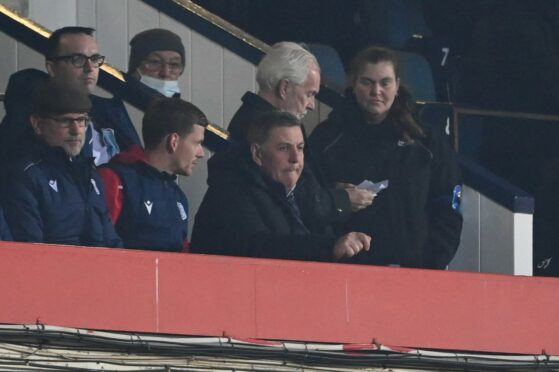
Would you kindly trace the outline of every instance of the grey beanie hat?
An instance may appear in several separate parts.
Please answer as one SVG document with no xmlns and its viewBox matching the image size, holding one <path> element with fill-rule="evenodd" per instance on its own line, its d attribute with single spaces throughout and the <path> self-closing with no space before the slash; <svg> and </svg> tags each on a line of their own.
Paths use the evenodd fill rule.
<svg viewBox="0 0 559 372">
<path fill-rule="evenodd" d="M 128 73 L 134 73 L 142 61 L 153 51 L 162 51 L 169 50 L 177 52 L 181 57 L 183 64 L 185 63 L 185 49 L 180 37 L 174 33 L 165 29 L 152 29 L 141 32 L 134 36 L 130 42 L 131 48 L 128 69 Z"/>
<path fill-rule="evenodd" d="M 78 113 L 85 113 L 91 110 L 92 105 L 87 92 L 84 87 L 71 82 L 53 79 L 49 79 L 35 86 L 32 96 L 32 112 L 36 114 L 55 114 Z"/>
</svg>

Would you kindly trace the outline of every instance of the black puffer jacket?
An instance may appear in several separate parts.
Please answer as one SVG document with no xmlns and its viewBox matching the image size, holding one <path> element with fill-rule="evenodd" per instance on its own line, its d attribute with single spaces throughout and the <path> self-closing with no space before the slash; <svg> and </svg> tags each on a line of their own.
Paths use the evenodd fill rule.
<svg viewBox="0 0 559 372">
<path fill-rule="evenodd" d="M 353 215 L 344 227 L 345 231 L 360 231 L 372 235 L 371 249 L 356 256 L 355 262 L 385 265 L 394 264 L 409 267 L 432 268 L 444 268 L 454 256 L 459 243 L 462 224 L 462 218 L 458 210 L 461 188 L 460 176 L 454 153 L 442 138 L 425 128 L 426 137 L 411 144 L 405 143 L 388 120 L 375 126 L 367 123 L 353 95 L 349 94 L 336 109 L 332 111 L 328 119 L 317 127 L 310 137 L 309 144 L 319 160 L 323 172 L 329 182 L 345 182 L 358 184 L 365 180 L 376 182 L 389 179 L 389 187 L 378 194 L 371 206 Z"/>
</svg>

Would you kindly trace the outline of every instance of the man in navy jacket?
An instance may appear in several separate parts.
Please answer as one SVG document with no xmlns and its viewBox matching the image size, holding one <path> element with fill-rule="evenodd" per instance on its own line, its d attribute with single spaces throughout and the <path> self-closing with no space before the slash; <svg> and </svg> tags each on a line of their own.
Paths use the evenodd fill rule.
<svg viewBox="0 0 559 372">
<path fill-rule="evenodd" d="M 14 161 L 26 153 L 29 146 L 20 145 L 33 140 L 33 134 L 29 124 L 31 109 L 30 97 L 36 85 L 50 79 L 71 82 L 83 87 L 90 95 L 92 106 L 90 113 L 91 124 L 87 128 L 84 150 L 85 155 L 94 156 L 96 165 L 105 163 L 115 154 L 133 144 L 140 144 L 140 140 L 121 100 L 116 98 L 109 99 L 96 96 L 92 93 L 97 84 L 99 70 L 106 58 L 99 53 L 97 44 L 93 36 L 94 29 L 83 27 L 64 27 L 53 32 L 46 44 L 45 53 L 47 73 L 34 69 L 28 69 L 16 72 L 9 79 L 4 102 L 6 114 L 0 126 L 0 165 L 9 171 Z"/>
<path fill-rule="evenodd" d="M 151 103 L 143 118 L 142 131 L 145 147 L 145 152 L 140 146 L 133 146 L 113 158 L 107 167 L 103 167 L 99 170 L 103 179 L 111 219 L 115 224 L 117 232 L 122 237 L 125 248 L 130 248 L 179 252 L 188 250 L 187 230 L 188 226 L 188 202 L 185 195 L 175 182 L 177 175 L 190 176 L 197 161 L 205 155 L 202 146 L 205 127 L 208 123 L 206 116 L 194 105 L 178 98 L 162 98 Z"/>
<path fill-rule="evenodd" d="M 14 170 L 5 182 L 5 191 L 3 203 L 8 224 L 16 241 L 38 242 L 75 245 L 116 247 L 121 245 L 121 241 L 110 222 L 104 198 L 101 180 L 95 169 L 92 157 L 85 156 L 81 151 L 85 142 L 85 135 L 89 120 L 87 113 L 91 108 L 91 103 L 83 86 L 50 79 L 37 87 L 32 98 L 32 113 L 30 120 L 34 135 L 33 139 L 27 144 L 27 155 L 14 165 Z"/>
</svg>

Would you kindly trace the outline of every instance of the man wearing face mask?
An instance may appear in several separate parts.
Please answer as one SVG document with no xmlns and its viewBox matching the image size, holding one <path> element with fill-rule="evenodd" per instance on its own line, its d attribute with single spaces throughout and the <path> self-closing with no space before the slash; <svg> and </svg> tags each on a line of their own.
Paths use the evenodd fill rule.
<svg viewBox="0 0 559 372">
<path fill-rule="evenodd" d="M 184 46 L 179 36 L 168 30 L 162 29 L 151 29 L 142 32 L 133 37 L 130 43 L 131 48 L 129 62 L 128 75 L 133 78 L 138 80 L 146 86 L 159 93 L 167 97 L 180 97 L 180 90 L 178 84 L 178 80 L 184 71 L 185 61 L 185 51 Z M 154 92 L 150 92 L 149 96 L 153 97 Z"/>
</svg>

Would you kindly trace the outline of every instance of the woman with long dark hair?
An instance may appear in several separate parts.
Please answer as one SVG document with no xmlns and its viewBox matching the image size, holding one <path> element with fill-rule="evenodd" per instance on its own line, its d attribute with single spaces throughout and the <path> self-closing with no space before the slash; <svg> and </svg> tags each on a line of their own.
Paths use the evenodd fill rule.
<svg viewBox="0 0 559 372">
<path fill-rule="evenodd" d="M 349 76 L 349 88 L 343 101 L 332 111 L 327 120 L 318 126 L 309 138 L 309 144 L 319 160 L 322 169 L 328 181 L 349 187 L 361 187 L 362 182 L 382 183 L 387 187 L 378 193 L 372 205 L 354 214 L 347 224 L 341 228 L 350 231 L 361 231 L 372 236 L 371 249 L 356 256 L 354 261 L 358 263 L 444 269 L 453 257 L 459 244 L 462 222 L 462 218 L 458 210 L 461 191 L 460 176 L 454 153 L 445 139 L 428 128 L 420 125 L 414 115 L 415 103 L 408 89 L 401 83 L 398 55 L 387 48 L 370 47 L 358 53 L 352 64 Z"/>
</svg>

